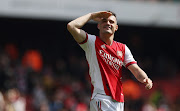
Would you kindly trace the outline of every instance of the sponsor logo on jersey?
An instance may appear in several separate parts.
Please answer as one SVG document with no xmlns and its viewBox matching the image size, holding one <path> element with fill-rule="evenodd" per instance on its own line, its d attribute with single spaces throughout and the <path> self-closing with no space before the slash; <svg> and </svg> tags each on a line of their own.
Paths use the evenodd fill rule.
<svg viewBox="0 0 180 111">
<path fill-rule="evenodd" d="M 104 43 L 102 46 L 101 44 L 101 48 L 106 49 L 106 47 Z"/>
<path fill-rule="evenodd" d="M 104 61 L 108 64 L 113 67 L 117 70 L 120 70 L 118 69 L 122 66 L 123 62 L 119 59 L 115 57 L 114 57 L 110 54 L 107 53 L 102 50 L 99 50 L 99 54 L 100 54 L 102 58 L 103 56 Z"/>
</svg>

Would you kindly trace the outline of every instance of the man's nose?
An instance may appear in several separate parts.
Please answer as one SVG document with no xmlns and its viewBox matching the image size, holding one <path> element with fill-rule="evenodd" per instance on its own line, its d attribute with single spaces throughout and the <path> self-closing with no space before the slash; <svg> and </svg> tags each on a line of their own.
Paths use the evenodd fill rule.
<svg viewBox="0 0 180 111">
<path fill-rule="evenodd" d="M 109 25 L 110 25 L 110 22 L 109 21 L 105 22 Z"/>
</svg>

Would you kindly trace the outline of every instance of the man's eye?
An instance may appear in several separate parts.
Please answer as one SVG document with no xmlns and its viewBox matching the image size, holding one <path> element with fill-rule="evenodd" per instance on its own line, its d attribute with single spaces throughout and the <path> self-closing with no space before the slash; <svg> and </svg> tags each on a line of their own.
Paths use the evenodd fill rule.
<svg viewBox="0 0 180 111">
<path fill-rule="evenodd" d="M 114 23 L 114 21 L 110 21 L 110 23 Z"/>
</svg>

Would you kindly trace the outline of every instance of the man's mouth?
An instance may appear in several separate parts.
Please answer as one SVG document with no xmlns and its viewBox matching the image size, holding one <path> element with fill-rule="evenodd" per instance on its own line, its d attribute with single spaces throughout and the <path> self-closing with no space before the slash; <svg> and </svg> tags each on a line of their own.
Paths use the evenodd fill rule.
<svg viewBox="0 0 180 111">
<path fill-rule="evenodd" d="M 104 26 L 105 29 L 111 29 L 111 26 Z"/>
</svg>

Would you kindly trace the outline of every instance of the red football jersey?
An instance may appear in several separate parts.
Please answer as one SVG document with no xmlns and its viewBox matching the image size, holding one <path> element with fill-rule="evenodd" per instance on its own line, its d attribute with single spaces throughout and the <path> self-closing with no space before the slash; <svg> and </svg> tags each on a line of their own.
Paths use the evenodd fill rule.
<svg viewBox="0 0 180 111">
<path fill-rule="evenodd" d="M 120 102 L 124 102 L 124 98 L 122 84 L 121 80 L 122 78 L 122 66 L 128 67 L 130 65 L 136 63 L 129 49 L 126 45 L 119 42 L 113 41 L 112 45 L 108 45 L 105 43 L 98 37 L 94 35 L 87 34 L 86 40 L 82 43 L 80 43 L 80 45 L 85 52 L 87 61 L 88 61 L 89 67 L 89 73 L 91 81 L 92 87 L 92 95 L 91 99 L 93 99 L 96 94 L 104 94 L 112 97 L 112 99 L 113 99 Z"/>
</svg>

